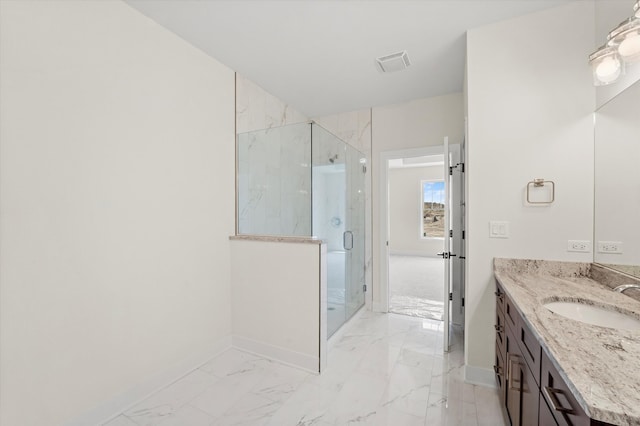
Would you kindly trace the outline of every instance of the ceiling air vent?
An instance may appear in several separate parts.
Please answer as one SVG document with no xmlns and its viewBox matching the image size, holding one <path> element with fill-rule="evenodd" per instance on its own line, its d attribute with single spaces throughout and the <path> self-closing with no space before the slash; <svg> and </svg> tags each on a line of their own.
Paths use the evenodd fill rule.
<svg viewBox="0 0 640 426">
<path fill-rule="evenodd" d="M 377 58 L 376 63 L 380 71 L 384 73 L 398 71 L 406 69 L 410 65 L 410 61 L 408 55 L 406 51 L 401 51 L 403 52 L 399 52 Z"/>
</svg>

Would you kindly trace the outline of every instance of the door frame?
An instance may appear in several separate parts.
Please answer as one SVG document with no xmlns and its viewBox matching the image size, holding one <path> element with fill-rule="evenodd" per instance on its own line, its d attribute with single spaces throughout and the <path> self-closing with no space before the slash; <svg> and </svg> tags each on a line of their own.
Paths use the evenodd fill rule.
<svg viewBox="0 0 640 426">
<path fill-rule="evenodd" d="M 444 154 L 444 145 L 435 145 L 427 147 L 380 152 L 379 164 L 380 168 L 379 181 L 379 197 L 378 206 L 380 214 L 379 228 L 380 232 L 379 237 L 379 266 L 378 270 L 380 291 L 378 303 L 373 303 L 373 310 L 377 312 L 389 313 L 389 249 L 388 245 L 390 228 L 389 219 L 389 190 L 388 186 L 389 170 L 389 160 Z"/>
</svg>

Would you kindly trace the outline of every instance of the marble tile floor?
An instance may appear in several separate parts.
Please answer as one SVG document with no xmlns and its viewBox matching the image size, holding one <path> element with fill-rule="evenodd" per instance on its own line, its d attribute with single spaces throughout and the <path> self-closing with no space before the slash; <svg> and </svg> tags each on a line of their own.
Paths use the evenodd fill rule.
<svg viewBox="0 0 640 426">
<path fill-rule="evenodd" d="M 422 318 L 427 318 L 439 320 L 443 320 L 444 302 L 444 291 L 443 287 L 444 277 L 444 264 L 443 259 L 417 256 L 389 255 L 389 311 L 396 313 Z"/>
<path fill-rule="evenodd" d="M 218 426 L 241 425 L 286 426 L 370 425 L 385 426 L 442 425 L 475 425 L 500 426 L 505 424 L 496 390 L 464 383 L 461 335 L 454 335 L 451 353 L 442 353 L 442 322 L 399 315 L 365 312 L 348 324 L 331 345 L 326 372 L 318 376 L 231 348 L 171 385 L 161 390 L 103 426 Z"/>
</svg>

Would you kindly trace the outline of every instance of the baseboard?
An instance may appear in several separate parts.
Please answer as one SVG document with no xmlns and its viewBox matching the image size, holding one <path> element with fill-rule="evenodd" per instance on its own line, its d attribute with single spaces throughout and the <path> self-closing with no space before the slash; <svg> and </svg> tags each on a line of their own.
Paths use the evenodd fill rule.
<svg viewBox="0 0 640 426">
<path fill-rule="evenodd" d="M 316 356 L 305 354 L 288 349 L 247 338 L 242 336 L 234 335 L 232 339 L 233 347 L 259 356 L 310 372 L 315 374 L 319 374 L 319 369 L 320 363 L 319 354 Z"/>
<path fill-rule="evenodd" d="M 491 388 L 496 388 L 495 374 L 493 370 L 465 365 L 464 376 L 465 374 L 465 382 L 471 384 L 478 385 Z"/>
<path fill-rule="evenodd" d="M 185 359 L 156 374 L 143 382 L 139 383 L 112 399 L 97 406 L 65 424 L 65 426 L 76 426 L 101 425 L 111 420 L 156 392 L 188 374 L 221 353 L 231 348 L 231 335 L 209 345 L 207 349 L 198 354 Z"/>
<path fill-rule="evenodd" d="M 377 302 L 375 301 L 373 302 L 372 303 L 372 311 L 375 312 L 380 313 L 384 313 L 388 312 L 388 310 L 386 306 L 381 302 Z"/>
</svg>

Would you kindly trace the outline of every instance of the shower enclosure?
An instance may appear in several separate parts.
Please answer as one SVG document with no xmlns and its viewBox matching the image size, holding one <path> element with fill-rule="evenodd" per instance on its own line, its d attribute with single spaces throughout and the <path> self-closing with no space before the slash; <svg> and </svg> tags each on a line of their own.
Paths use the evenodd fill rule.
<svg viewBox="0 0 640 426">
<path fill-rule="evenodd" d="M 316 237 L 327 241 L 327 293 L 328 297 L 327 332 L 329 337 L 364 304 L 365 262 L 365 190 L 366 159 L 364 155 L 315 123 L 303 123 L 239 134 L 237 142 L 237 189 L 238 235 L 300 236 Z"/>
</svg>

